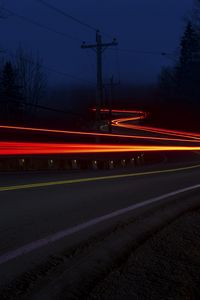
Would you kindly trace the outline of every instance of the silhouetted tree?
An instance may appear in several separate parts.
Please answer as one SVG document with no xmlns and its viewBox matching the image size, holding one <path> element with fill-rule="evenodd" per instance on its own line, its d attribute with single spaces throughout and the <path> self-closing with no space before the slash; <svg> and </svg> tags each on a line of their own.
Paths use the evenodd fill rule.
<svg viewBox="0 0 200 300">
<path fill-rule="evenodd" d="M 199 60 L 199 51 L 200 49 L 199 36 L 197 32 L 194 28 L 190 21 L 189 21 L 187 25 L 183 36 L 181 41 L 180 54 L 180 67 L 184 68 L 183 69 L 189 66 L 190 67 L 192 67 L 194 62 L 197 60 Z"/>
<path fill-rule="evenodd" d="M 18 84 L 17 74 L 11 62 L 9 61 L 4 64 L 1 77 L 0 91 L 1 97 L 1 110 L 4 115 L 4 118 L 8 120 L 14 120 L 18 119 L 21 108 L 22 95 L 20 91 L 20 88 Z"/>
<path fill-rule="evenodd" d="M 3 69 L 2 76 L 2 89 L 3 95 L 11 98 L 15 95 L 16 89 L 16 75 L 13 67 L 11 63 L 12 62 L 6 62 Z"/>
<path fill-rule="evenodd" d="M 176 75 L 178 86 L 177 85 L 178 91 L 179 97 L 188 102 L 188 98 L 192 99 L 196 101 L 200 95 L 200 37 L 198 33 L 195 29 L 191 22 L 188 22 L 180 44 L 180 56 L 178 65 L 176 67 Z"/>
<path fill-rule="evenodd" d="M 43 71 L 42 62 L 38 55 L 35 59 L 32 54 L 29 54 L 26 52 L 21 48 L 19 48 L 14 59 L 16 68 L 18 75 L 18 77 L 19 83 L 22 88 L 22 90 L 26 103 L 32 105 L 27 105 L 26 108 L 27 113 L 30 112 L 34 113 L 36 111 L 37 105 L 41 100 L 44 96 L 46 89 L 46 79 L 45 75 Z"/>
<path fill-rule="evenodd" d="M 173 99 L 173 101 L 179 101 L 187 103 L 187 102 L 192 100 L 196 102 L 200 95 L 200 35 L 191 22 L 189 21 L 186 26 L 180 44 L 180 53 L 178 61 L 172 68 L 166 68 L 161 72 L 160 77 L 160 87 L 162 92 L 166 97 L 168 99 Z"/>
</svg>

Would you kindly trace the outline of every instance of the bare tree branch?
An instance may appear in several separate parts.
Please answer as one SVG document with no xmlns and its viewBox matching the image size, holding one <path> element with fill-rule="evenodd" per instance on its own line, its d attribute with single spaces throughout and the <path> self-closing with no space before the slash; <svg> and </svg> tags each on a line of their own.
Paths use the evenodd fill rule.
<svg viewBox="0 0 200 300">
<path fill-rule="evenodd" d="M 35 58 L 30 52 L 30 54 L 26 52 L 20 47 L 17 52 L 14 60 L 15 62 L 16 69 L 18 74 L 19 85 L 21 86 L 23 95 L 24 95 L 25 99 L 26 102 L 35 105 L 29 107 L 29 111 L 33 113 L 33 109 L 34 107 L 34 112 L 36 111 L 36 107 L 37 105 L 41 100 L 44 96 L 46 88 L 46 78 L 43 72 L 42 63 L 42 61 L 39 55 Z"/>
</svg>

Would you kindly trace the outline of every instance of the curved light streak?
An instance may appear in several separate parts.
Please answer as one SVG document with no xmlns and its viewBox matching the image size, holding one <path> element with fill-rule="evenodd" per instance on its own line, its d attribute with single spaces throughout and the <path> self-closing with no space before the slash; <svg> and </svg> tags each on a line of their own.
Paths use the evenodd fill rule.
<svg viewBox="0 0 200 300">
<path fill-rule="evenodd" d="M 200 133 L 195 133 L 158 128 L 136 125 L 135 122 L 146 118 L 148 114 L 146 112 L 133 110 L 116 110 L 112 110 L 113 115 L 118 115 L 117 119 L 112 120 L 112 126 L 129 130 L 133 130 L 132 134 L 99 133 L 93 132 L 70 131 L 62 130 L 56 130 L 41 128 L 36 128 L 13 126 L 7 126 L 1 125 L 0 130 L 9 130 L 14 132 L 17 131 L 21 132 L 50 133 L 65 135 L 71 135 L 78 136 L 115 138 L 122 139 L 121 144 L 111 143 L 107 144 L 95 143 L 45 143 L 37 142 L 7 141 L 9 142 L 0 141 L 0 156 L 29 155 L 68 154 L 112 153 L 132 152 L 167 151 L 200 151 Z M 122 144 L 123 139 L 130 139 L 132 144 Z M 143 146 L 135 142 L 142 139 L 145 144 Z M 102 109 L 101 113 L 108 113 L 109 109 Z"/>
</svg>

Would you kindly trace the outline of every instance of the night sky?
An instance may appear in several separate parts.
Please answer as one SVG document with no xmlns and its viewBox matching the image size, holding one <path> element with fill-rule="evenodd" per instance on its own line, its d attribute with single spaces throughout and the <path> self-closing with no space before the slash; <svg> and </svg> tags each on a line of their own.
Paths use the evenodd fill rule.
<svg viewBox="0 0 200 300">
<path fill-rule="evenodd" d="M 112 74 L 118 80 L 120 76 L 122 82 L 139 83 L 149 83 L 156 82 L 161 66 L 172 63 L 172 61 L 165 58 L 158 54 L 160 52 L 177 52 L 179 42 L 185 23 L 185 19 L 189 14 L 193 6 L 193 0 L 169 0 L 165 1 L 157 0 L 57 0 L 45 0 L 48 2 L 60 8 L 70 14 L 99 29 L 104 33 L 103 38 L 106 43 L 112 41 L 112 37 L 117 37 L 119 44 L 118 50 L 115 49 L 106 51 L 104 57 L 104 77 L 106 81 Z M 54 73 L 48 71 L 50 83 L 59 84 L 82 84 L 88 81 L 95 82 L 95 53 L 90 50 L 82 50 L 80 47 L 81 41 L 85 41 L 89 43 L 94 43 L 95 39 L 95 32 L 60 15 L 44 6 L 36 0 L 5 0 L 4 7 L 11 10 L 16 13 L 36 21 L 51 28 L 67 35 L 71 35 L 73 38 L 62 36 L 35 26 L 24 21 L 15 16 L 11 16 L 5 19 L 0 19 L 1 48 L 7 50 L 7 54 L 3 54 L 4 58 L 14 52 L 14 49 L 21 45 L 29 51 L 36 55 L 38 52 L 43 59 L 44 65 L 59 71 L 71 74 L 78 78 L 72 78 Z M 134 49 L 137 53 L 122 51 L 123 49 Z M 143 54 L 147 51 L 156 53 L 148 54 Z"/>
</svg>

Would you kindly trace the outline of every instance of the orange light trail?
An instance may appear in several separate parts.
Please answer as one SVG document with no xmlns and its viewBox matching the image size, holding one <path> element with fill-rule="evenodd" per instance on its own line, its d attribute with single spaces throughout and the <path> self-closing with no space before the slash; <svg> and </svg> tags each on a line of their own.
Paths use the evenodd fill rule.
<svg viewBox="0 0 200 300">
<path fill-rule="evenodd" d="M 118 119 L 114 119 L 111 124 L 115 127 L 133 130 L 133 134 L 122 134 L 106 133 L 86 132 L 76 131 L 56 130 L 41 128 L 36 128 L 13 126 L 0 126 L 0 130 L 7 130 L 25 132 L 46 133 L 81 136 L 96 137 L 104 137 L 124 139 L 141 140 L 146 142 L 149 141 L 156 143 L 155 145 L 148 144 L 144 145 L 141 145 L 137 143 L 127 144 L 116 144 L 76 143 L 50 143 L 11 141 L 8 142 L 0 141 L 0 156 L 11 155 L 32 155 L 65 154 L 110 153 L 160 151 L 200 151 L 200 134 L 187 132 L 142 126 L 134 124 L 132 123 L 146 118 L 148 114 L 145 112 L 133 110 L 115 110 L 111 113 L 118 115 Z M 109 109 L 102 109 L 101 113 L 108 113 Z M 149 134 L 145 136 L 144 131 Z M 152 133 L 157 135 L 159 136 L 152 136 Z M 143 135 L 139 134 L 143 131 Z M 159 144 L 162 142 L 163 145 Z"/>
<path fill-rule="evenodd" d="M 116 134 L 107 133 L 87 132 L 75 131 L 63 130 L 59 130 L 40 128 L 22 127 L 18 126 L 14 126 L 0 125 L 0 129 L 5 129 L 15 131 L 15 130 L 20 131 L 34 132 L 45 133 L 52 133 L 68 135 L 77 135 L 82 136 L 101 137 L 120 138 L 133 139 L 137 139 L 161 141 L 167 141 L 188 142 L 195 142 L 190 138 L 192 137 L 188 136 L 185 138 L 171 138 L 155 137 L 142 135 L 138 135 Z M 137 131 L 142 130 L 147 131 L 149 130 L 142 129 L 146 127 L 137 126 L 126 124 L 121 124 L 122 120 L 124 121 L 122 122 L 141 120 L 141 117 L 134 117 L 130 118 L 125 118 L 117 120 L 113 120 L 112 122 L 113 126 L 117 127 L 121 127 L 129 129 L 136 129 Z M 193 138 L 198 140 L 198 138 L 194 137 Z M 135 110 L 134 113 L 136 113 Z M 157 132 L 160 133 L 162 132 Z"/>
<path fill-rule="evenodd" d="M 159 151 L 199 151 L 200 147 L 177 146 L 173 147 L 169 146 L 157 146 L 125 145 L 121 145 L 115 144 L 111 145 L 103 144 L 78 144 L 56 143 L 57 144 L 49 143 L 42 143 L 20 142 L 1 142 L 0 147 L 1 155 L 35 155 L 42 154 L 40 155 L 47 154 L 76 154 L 99 153 L 109 153 L 136 152 Z"/>
</svg>

